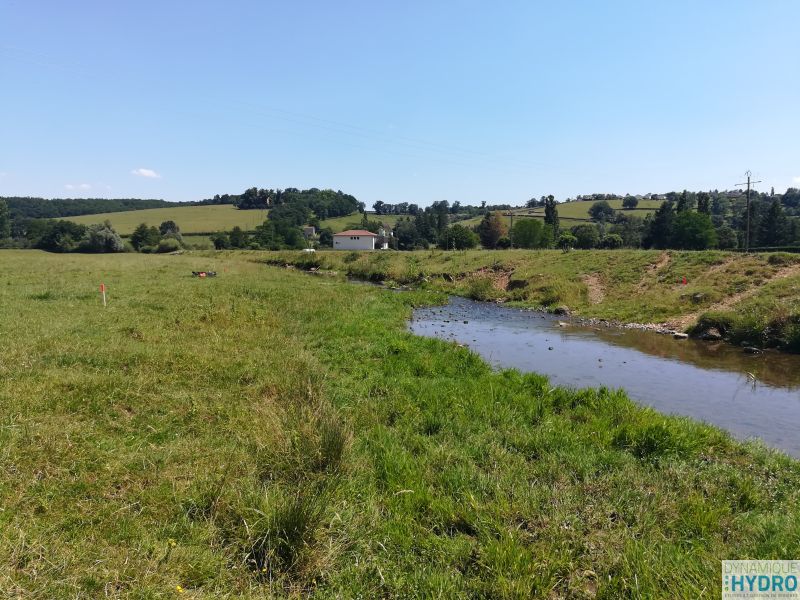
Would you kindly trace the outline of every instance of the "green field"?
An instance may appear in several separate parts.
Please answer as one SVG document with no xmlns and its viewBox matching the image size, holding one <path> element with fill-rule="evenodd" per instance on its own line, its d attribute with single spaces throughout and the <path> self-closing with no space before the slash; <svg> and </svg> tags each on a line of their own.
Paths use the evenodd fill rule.
<svg viewBox="0 0 800 600">
<path fill-rule="evenodd" d="M 575 201 L 577 202 L 559 203 L 557 206 L 560 218 L 571 219 L 590 220 L 589 210 L 595 201 Z M 639 203 L 636 209 L 627 210 L 622 208 L 622 200 L 612 200 L 608 201 L 609 205 L 614 209 L 619 211 L 627 215 L 634 215 L 642 218 L 658 209 L 663 202 L 660 200 L 652 200 L 642 199 Z M 534 209 L 521 209 L 513 211 L 517 214 L 522 215 L 532 215 L 544 218 L 544 207 L 538 207 Z"/>
<path fill-rule="evenodd" d="M 210 233 L 218 231 L 227 231 L 236 226 L 251 232 L 267 218 L 268 210 L 239 210 L 231 205 L 204 205 L 202 206 L 181 206 L 173 208 L 167 208 L 88 215 L 65 218 L 71 221 L 87 225 L 110 220 L 115 229 L 122 235 L 129 235 L 141 223 L 157 226 L 163 221 L 172 220 L 176 222 L 184 234 L 203 233 Z M 361 212 L 346 216 L 328 219 L 321 221 L 321 227 L 329 227 L 335 232 L 361 227 Z M 401 217 L 394 215 L 377 216 L 373 214 L 367 214 L 371 220 L 379 220 L 390 227 Z"/>
<path fill-rule="evenodd" d="M 556 389 L 541 376 L 493 370 L 469 350 L 444 341 L 415 337 L 404 328 L 412 307 L 445 300 L 441 293 L 419 290 L 402 294 L 262 265 L 266 253 L 189 253 L 181 255 L 58 255 L 32 251 L 0 251 L 0 457 L 0 596 L 19 598 L 300 598 L 691 598 L 717 595 L 721 558 L 796 558 L 800 553 L 800 463 L 752 443 L 740 444 L 718 429 L 637 407 L 618 391 Z M 109 305 L 104 310 L 96 288 L 101 281 L 109 287 Z M 200 280 L 189 273 L 203 268 L 218 271 L 218 278 Z"/>
<path fill-rule="evenodd" d="M 250 232 L 265 221 L 268 211 L 260 210 L 239 210 L 231 205 L 204 205 L 202 206 L 177 206 L 173 208 L 166 208 L 87 215 L 66 218 L 66 220 L 88 225 L 109 220 L 117 231 L 124 236 L 130 235 L 140 223 L 157 226 L 163 221 L 172 220 L 176 222 L 184 234 L 200 233 L 204 234 L 220 231 L 227 231 L 237 226 Z M 323 220 L 320 224 L 321 228 L 329 227 L 335 232 L 360 227 L 361 213 L 354 213 L 350 215 Z M 588 219 L 588 212 L 591 202 L 559 203 L 559 215 L 563 218 Z M 642 217 L 658 207 L 660 201 L 640 201 L 640 206 L 649 210 L 623 211 L 627 214 L 635 214 Z M 368 213 L 369 220 L 378 220 L 391 227 L 403 216 L 393 215 L 385 215 L 379 216 Z M 514 214 L 543 216 L 543 209 L 517 209 Z M 474 226 L 480 223 L 482 216 L 458 222 L 463 225 Z M 621 201 L 610 201 L 613 208 L 621 208 Z"/>
<path fill-rule="evenodd" d="M 569 221 L 591 221 L 589 210 L 594 203 L 593 201 L 575 201 L 577 202 L 561 203 L 557 204 L 559 218 L 565 220 L 564 226 L 570 226 L 576 224 Z M 629 210 L 622 208 L 622 200 L 612 200 L 608 201 L 611 207 L 626 215 L 632 215 L 642 218 L 654 212 L 662 204 L 662 200 L 649 200 L 645 199 L 639 201 L 637 208 Z M 544 207 L 538 207 L 532 209 L 522 208 L 513 210 L 515 217 L 531 217 L 544 218 Z M 481 222 L 483 215 L 458 222 L 467 226 L 476 226 Z M 504 216 L 505 223 L 510 223 L 509 217 Z M 501 215 L 505 215 L 509 211 L 499 211 Z"/>
<path fill-rule="evenodd" d="M 350 215 L 322 220 L 320 223 L 320 228 L 325 228 L 329 227 L 335 233 L 349 229 L 356 229 L 361 228 L 362 213 L 354 213 Z M 376 215 L 373 213 L 367 213 L 368 219 L 372 221 L 379 221 L 388 227 L 393 227 L 397 220 L 405 217 L 396 215 Z"/>
<path fill-rule="evenodd" d="M 129 235 L 141 223 L 156 227 L 166 220 L 174 220 L 183 234 L 202 233 L 210 233 L 218 231 L 226 231 L 238 226 L 247 231 L 251 231 L 264 222 L 268 214 L 267 210 L 238 210 L 232 205 L 202 205 L 198 206 L 177 206 L 173 208 L 166 208 L 87 215 L 65 218 L 68 220 L 86 225 L 110 221 L 115 229 L 122 235 Z"/>
<path fill-rule="evenodd" d="M 579 250 L 566 253 L 556 250 L 474 250 L 463 252 L 433 250 L 412 252 L 371 252 L 353 253 L 320 250 L 312 256 L 290 252 L 277 253 L 271 260 L 338 271 L 359 278 L 417 284 L 440 291 L 486 300 L 499 300 L 532 307 L 566 307 L 579 315 L 635 323 L 662 323 L 684 331 L 699 321 L 723 330 L 731 341 L 738 344 L 779 347 L 800 353 L 800 256 L 782 253 L 749 255 L 717 251 L 704 252 L 640 250 Z"/>
<path fill-rule="evenodd" d="M 214 249 L 213 243 L 211 240 L 211 236 L 203 235 L 194 235 L 191 234 L 182 236 L 184 244 L 191 249 L 197 248 L 202 249 Z"/>
</svg>

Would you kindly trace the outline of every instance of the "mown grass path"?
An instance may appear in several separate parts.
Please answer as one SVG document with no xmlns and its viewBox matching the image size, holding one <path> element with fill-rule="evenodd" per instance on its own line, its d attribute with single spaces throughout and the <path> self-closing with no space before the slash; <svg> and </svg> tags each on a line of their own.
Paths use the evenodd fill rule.
<svg viewBox="0 0 800 600">
<path fill-rule="evenodd" d="M 264 598 L 268 597 L 373 598 L 717 597 L 722 558 L 796 558 L 800 552 L 800 464 L 759 446 L 739 444 L 717 429 L 638 408 L 621 393 L 602 389 L 575 391 L 554 388 L 542 377 L 492 369 L 465 348 L 408 334 L 404 326 L 413 306 L 444 299 L 438 292 L 399 293 L 262 267 L 256 254 L 61 256 L 29 251 L 1 251 L 0 260 L 0 596 L 34 598 Z M 101 281 L 109 287 L 109 306 L 103 310 L 96 288 Z M 216 279 L 191 278 L 191 270 L 217 270 Z"/>
</svg>

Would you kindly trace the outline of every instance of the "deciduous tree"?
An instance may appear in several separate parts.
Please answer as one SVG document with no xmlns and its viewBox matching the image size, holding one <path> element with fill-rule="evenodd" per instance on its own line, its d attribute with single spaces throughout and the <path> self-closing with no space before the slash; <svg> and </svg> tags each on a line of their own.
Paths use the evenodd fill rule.
<svg viewBox="0 0 800 600">
<path fill-rule="evenodd" d="M 506 232 L 506 228 L 497 212 L 487 212 L 482 221 L 479 225 L 477 230 L 481 243 L 484 248 L 492 249 L 496 248 L 500 239 Z"/>
<path fill-rule="evenodd" d="M 626 196 L 623 200 L 622 205 L 624 209 L 634 209 L 639 205 L 639 201 L 636 197 L 632 196 Z"/>
<path fill-rule="evenodd" d="M 606 200 L 602 200 L 594 203 L 589 209 L 589 216 L 595 221 L 608 221 L 614 216 L 614 210 Z"/>
<path fill-rule="evenodd" d="M 592 224 L 582 224 L 572 228 L 571 231 L 576 239 L 575 247 L 582 249 L 591 249 L 597 247 L 600 240 L 600 236 L 597 227 Z"/>
<path fill-rule="evenodd" d="M 470 229 L 462 225 L 454 224 L 445 230 L 439 240 L 439 247 L 446 250 L 463 250 L 473 248 L 478 244 L 478 236 Z"/>
</svg>

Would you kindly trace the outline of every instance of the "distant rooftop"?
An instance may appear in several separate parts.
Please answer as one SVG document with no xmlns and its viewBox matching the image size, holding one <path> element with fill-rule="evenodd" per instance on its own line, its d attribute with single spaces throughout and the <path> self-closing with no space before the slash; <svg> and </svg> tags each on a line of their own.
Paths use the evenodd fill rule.
<svg viewBox="0 0 800 600">
<path fill-rule="evenodd" d="M 364 230 L 347 230 L 334 234 L 334 236 L 365 236 L 378 237 L 377 235 L 371 232 Z"/>
</svg>

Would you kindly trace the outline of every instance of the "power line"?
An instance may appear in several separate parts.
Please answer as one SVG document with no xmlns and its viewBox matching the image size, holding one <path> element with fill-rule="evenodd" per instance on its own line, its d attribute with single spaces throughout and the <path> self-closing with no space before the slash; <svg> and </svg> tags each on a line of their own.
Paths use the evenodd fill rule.
<svg viewBox="0 0 800 600">
<path fill-rule="evenodd" d="M 746 171 L 747 181 L 743 183 L 736 184 L 736 186 L 746 186 L 746 229 L 745 252 L 749 254 L 750 242 L 751 215 L 750 212 L 750 194 L 751 184 L 760 183 L 762 180 L 755 181 L 751 181 L 751 170 Z"/>
</svg>

